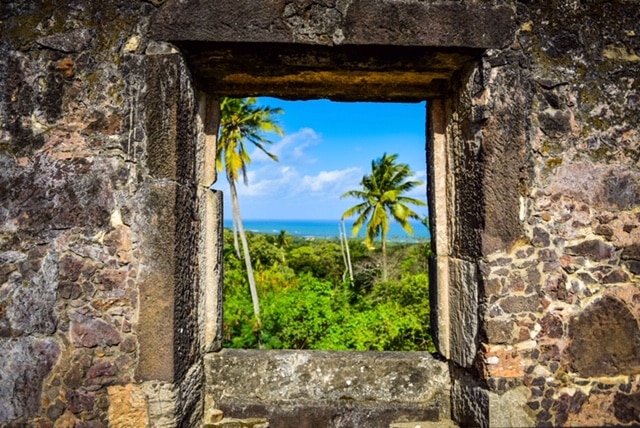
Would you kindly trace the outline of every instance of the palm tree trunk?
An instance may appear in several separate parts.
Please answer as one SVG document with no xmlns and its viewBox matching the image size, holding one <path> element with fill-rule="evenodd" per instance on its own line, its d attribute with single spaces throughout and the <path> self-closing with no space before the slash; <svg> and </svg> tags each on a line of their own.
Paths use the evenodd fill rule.
<svg viewBox="0 0 640 428">
<path fill-rule="evenodd" d="M 238 259 L 241 259 L 241 255 L 238 240 L 238 222 L 239 214 L 237 219 L 236 215 L 234 210 L 232 217 L 233 227 L 233 236 L 234 248 Z"/>
<path fill-rule="evenodd" d="M 350 251 L 349 247 L 348 238 L 344 222 L 343 220 L 339 226 L 341 243 L 341 247 L 343 252 L 343 257 L 345 260 L 345 267 L 348 271 L 351 284 L 353 284 L 353 272 L 351 260 L 350 255 Z M 343 282 L 344 280 L 344 274 L 343 276 Z"/>
<path fill-rule="evenodd" d="M 383 266 L 383 281 L 387 281 L 388 276 L 387 271 L 387 264 L 386 243 L 386 236 L 383 232 L 382 239 L 382 246 Z"/>
<path fill-rule="evenodd" d="M 259 326 L 260 324 L 260 310 L 255 280 L 250 257 L 248 245 L 245 232 L 242 224 L 239 205 L 234 180 L 229 181 L 232 203 L 232 209 L 234 218 L 237 222 L 238 230 L 241 239 L 248 279 L 253 304 L 254 312 Z"/>
<path fill-rule="evenodd" d="M 341 225 L 339 225 L 339 235 L 341 248 L 341 252 L 343 257 L 343 262 L 345 266 L 345 270 L 343 271 L 342 280 L 344 283 L 346 280 L 346 276 L 348 272 L 348 266 L 346 257 L 346 253 L 344 244 L 344 240 L 343 231 Z"/>
</svg>

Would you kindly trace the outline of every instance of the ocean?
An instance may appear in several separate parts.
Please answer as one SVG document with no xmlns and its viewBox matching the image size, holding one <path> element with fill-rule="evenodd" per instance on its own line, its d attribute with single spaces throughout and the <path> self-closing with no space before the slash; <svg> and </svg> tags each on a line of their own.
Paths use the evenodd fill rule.
<svg viewBox="0 0 640 428">
<path fill-rule="evenodd" d="M 296 237 L 324 239 L 335 238 L 339 238 L 339 221 L 329 220 L 243 220 L 243 224 L 246 231 L 262 233 L 277 234 L 284 229 L 288 234 Z M 411 223 L 414 230 L 414 235 L 410 236 L 403 230 L 399 224 L 395 222 L 391 222 L 389 231 L 387 238 L 389 242 L 419 242 L 427 240 L 430 238 L 429 230 L 421 223 L 412 221 Z M 351 230 L 352 222 L 348 221 L 345 224 L 349 238 L 352 238 Z M 224 227 L 231 229 L 232 225 L 231 219 L 224 219 Z M 359 237 L 364 239 L 364 227 L 360 229 Z"/>
</svg>

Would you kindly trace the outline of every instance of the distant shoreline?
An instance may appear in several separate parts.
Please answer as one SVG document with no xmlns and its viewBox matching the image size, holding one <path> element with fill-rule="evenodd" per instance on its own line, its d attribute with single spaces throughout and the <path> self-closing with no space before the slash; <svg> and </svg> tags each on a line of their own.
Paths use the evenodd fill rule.
<svg viewBox="0 0 640 428">
<path fill-rule="evenodd" d="M 243 225 L 245 230 L 249 232 L 271 234 L 277 234 L 284 230 L 291 236 L 304 238 L 329 239 L 339 238 L 339 226 L 340 222 L 337 220 L 267 220 L 243 219 Z M 403 230 L 399 224 L 392 222 L 390 228 L 387 238 L 389 242 L 422 242 L 430 239 L 430 235 L 428 230 L 422 223 L 415 221 L 410 221 L 411 224 L 414 229 L 414 235 L 410 236 Z M 346 221 L 345 225 L 349 239 L 364 238 L 364 227 L 360 232 L 358 237 L 353 237 L 351 233 L 352 221 Z M 231 219 L 224 219 L 224 227 L 231 229 L 232 225 Z"/>
</svg>

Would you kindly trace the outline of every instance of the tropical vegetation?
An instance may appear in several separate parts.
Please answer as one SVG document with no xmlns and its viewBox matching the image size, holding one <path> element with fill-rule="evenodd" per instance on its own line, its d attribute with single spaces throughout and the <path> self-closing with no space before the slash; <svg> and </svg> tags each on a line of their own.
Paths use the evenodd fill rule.
<svg viewBox="0 0 640 428">
<path fill-rule="evenodd" d="M 352 231 L 355 236 L 366 222 L 365 242 L 347 239 L 343 222 L 340 229 L 340 240 L 323 240 L 311 241 L 293 238 L 284 231 L 276 235 L 245 233 L 241 216 L 236 185 L 241 176 L 247 185 L 247 168 L 251 162 L 249 148 L 257 148 L 277 162 L 277 157 L 267 150 L 272 141 L 264 136 L 272 133 L 283 135 L 275 117 L 282 113 L 281 109 L 258 106 L 256 98 L 223 98 L 220 103 L 221 116 L 216 157 L 216 170 L 224 172 L 228 182 L 232 204 L 232 231 L 224 230 L 224 347 L 253 348 L 392 350 L 434 350 L 429 330 L 428 271 L 429 243 L 398 244 L 388 247 L 387 238 L 390 219 L 397 221 L 409 234 L 413 232 L 409 219 L 423 220 L 408 205 L 426 205 L 423 201 L 405 195 L 421 181 L 412 179 L 413 173 L 406 164 L 397 163 L 397 155 L 386 155 L 373 161 L 371 174 L 364 176 L 361 182 L 362 189 L 348 191 L 341 197 L 355 197 L 363 201 L 344 212 L 343 219 L 357 215 Z M 381 250 L 375 249 L 374 241 L 379 236 L 382 243 Z M 239 247 L 238 236 L 242 245 L 242 254 Z"/>
<path fill-rule="evenodd" d="M 245 267 L 234 251 L 232 232 L 225 229 L 224 261 L 225 265 L 224 288 L 224 347 L 281 349 L 370 350 L 434 350 L 429 328 L 430 323 L 428 273 L 429 243 L 391 243 L 388 248 L 389 276 L 385 282 L 381 278 L 381 250 L 370 250 L 362 241 L 353 239 L 349 241 L 353 263 L 354 282 L 343 280 L 345 267 L 339 241 L 335 239 L 308 240 L 292 237 L 284 232 L 278 235 L 247 233 L 251 255 L 255 263 L 255 278 L 261 301 L 261 322 L 257 323 L 252 310 L 251 301 L 246 292 L 247 282 Z M 284 234 L 288 239 L 288 246 L 281 246 L 279 241 Z"/>
</svg>

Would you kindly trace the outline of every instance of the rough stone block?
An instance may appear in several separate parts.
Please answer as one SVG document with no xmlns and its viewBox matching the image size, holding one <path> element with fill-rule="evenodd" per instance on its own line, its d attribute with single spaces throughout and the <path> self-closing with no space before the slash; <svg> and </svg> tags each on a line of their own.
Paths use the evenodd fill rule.
<svg viewBox="0 0 640 428">
<path fill-rule="evenodd" d="M 614 253 L 614 250 L 612 245 L 598 239 L 594 239 L 581 242 L 575 245 L 565 247 L 565 253 L 570 255 L 587 257 L 593 260 L 599 261 L 608 259 L 612 257 Z"/>
<path fill-rule="evenodd" d="M 489 401 L 489 427 L 526 427 L 535 426 L 535 421 L 529 416 L 525 410 L 525 406 L 528 400 L 530 394 L 527 388 L 522 387 L 516 389 L 510 390 L 501 395 L 490 392 L 488 393 Z"/>
<path fill-rule="evenodd" d="M 503 5 L 417 2 L 399 2 L 386 0 L 312 3 L 259 0 L 250 4 L 245 2 L 169 2 L 155 16 L 151 26 L 154 39 L 175 42 L 188 57 L 197 86 L 203 91 L 241 96 L 254 92 L 282 97 L 374 100 L 379 99 L 422 99 L 447 93 L 449 79 L 485 47 L 510 43 L 515 27 L 513 10 Z M 459 32 L 458 20 L 465 15 L 479 24 Z M 202 55 L 216 57 L 216 61 L 201 61 Z M 232 51 L 227 48 L 230 43 L 236 46 Z"/>
<path fill-rule="evenodd" d="M 489 426 L 489 394 L 487 390 L 482 388 L 475 379 L 471 378 L 467 373 L 457 372 L 454 377 L 454 380 L 451 391 L 452 409 L 452 419 L 457 422 L 460 426 L 485 428 Z"/>
<path fill-rule="evenodd" d="M 455 259 L 449 259 L 449 322 L 450 336 L 449 343 L 451 360 L 463 367 L 471 367 L 475 358 L 478 347 L 479 318 L 478 299 L 478 275 L 476 263 Z"/>
<path fill-rule="evenodd" d="M 57 159 L 40 154 L 33 157 L 24 168 L 17 167 L 14 162 L 5 156 L 0 155 L 0 188 L 7 189 L 0 194 L 1 206 L 6 209 L 6 219 L 16 223 L 22 230 L 40 231 L 45 230 L 58 230 L 74 227 L 100 228 L 108 223 L 114 202 L 112 185 L 110 179 L 113 167 L 110 160 L 98 160 L 81 158 Z"/>
<path fill-rule="evenodd" d="M 640 330 L 637 320 L 624 302 L 614 297 L 606 296 L 593 302 L 581 313 L 571 319 L 568 326 L 568 334 L 571 340 L 566 356 L 567 362 L 574 371 L 585 377 L 596 376 L 613 376 L 625 374 L 636 374 L 640 369 Z"/>
<path fill-rule="evenodd" d="M 274 426 L 285 427 L 325 426 L 327 420 L 337 421 L 335 426 L 362 426 L 383 427 L 394 421 L 409 420 L 438 420 L 449 416 L 449 378 L 447 365 L 434 359 L 430 354 L 422 352 L 338 352 L 316 351 L 268 351 L 228 349 L 207 355 L 205 361 L 208 395 L 213 397 L 212 402 L 229 417 L 266 417 Z"/>
<path fill-rule="evenodd" d="M 132 384 L 120 386 L 112 386 L 108 388 L 109 399 L 110 403 L 108 414 L 108 418 L 110 426 L 150 427 L 148 401 L 143 389 Z"/>
<path fill-rule="evenodd" d="M 75 345 L 88 348 L 93 348 L 97 346 L 113 346 L 119 344 L 122 339 L 118 330 L 112 325 L 100 319 L 89 318 L 78 316 L 75 321 L 71 323 L 71 338 Z"/>
<path fill-rule="evenodd" d="M 192 2 L 169 2 L 155 15 L 152 27 L 153 37 L 158 40 L 175 41 L 184 40 L 193 41 L 236 42 L 301 43 L 327 45 L 352 44 L 442 47 L 460 47 L 487 48 L 504 46 L 510 42 L 515 26 L 514 11 L 506 5 L 420 2 L 399 2 L 387 0 L 355 0 L 348 2 L 319 2 L 310 7 L 281 0 L 255 0 L 250 3 L 241 1 L 209 2 L 201 0 Z M 474 26 L 466 26 L 464 31 L 460 31 L 459 23 L 465 20 L 474 22 Z"/>
<path fill-rule="evenodd" d="M 144 237 L 141 247 L 144 252 L 142 259 L 144 263 L 139 274 L 140 312 L 135 330 L 138 334 L 139 342 L 139 361 L 136 371 L 136 378 L 140 380 L 153 380 L 172 381 L 174 377 L 174 331 L 175 249 L 175 207 L 177 183 L 158 183 L 141 192 L 142 200 L 139 205 L 145 208 L 139 214 L 133 227 L 139 235 Z"/>
<path fill-rule="evenodd" d="M 5 283 L 0 286 L 0 337 L 13 337 L 32 334 L 50 334 L 54 332 L 57 324 L 57 317 L 55 312 L 56 288 L 58 284 L 58 264 L 57 255 L 53 253 L 46 254 L 24 254 L 15 252 L 7 253 L 0 257 L 8 262 L 12 260 L 23 263 L 15 263 L 22 268 L 11 273 Z"/>
</svg>

